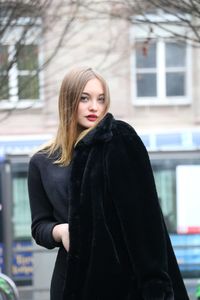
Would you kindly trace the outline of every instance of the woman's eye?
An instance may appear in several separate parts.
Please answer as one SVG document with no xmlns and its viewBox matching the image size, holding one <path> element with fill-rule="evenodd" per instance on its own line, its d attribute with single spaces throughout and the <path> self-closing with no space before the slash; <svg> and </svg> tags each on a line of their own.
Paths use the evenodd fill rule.
<svg viewBox="0 0 200 300">
<path fill-rule="evenodd" d="M 105 101 L 105 97 L 99 97 L 98 101 L 102 103 L 106 102 Z"/>
<path fill-rule="evenodd" d="M 81 96 L 80 102 L 81 101 L 82 102 L 86 102 L 88 100 L 88 96 Z"/>
</svg>

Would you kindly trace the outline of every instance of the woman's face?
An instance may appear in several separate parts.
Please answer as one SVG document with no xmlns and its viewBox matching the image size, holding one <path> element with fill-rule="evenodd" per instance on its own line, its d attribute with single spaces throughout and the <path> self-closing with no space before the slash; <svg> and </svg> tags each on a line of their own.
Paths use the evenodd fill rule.
<svg viewBox="0 0 200 300">
<path fill-rule="evenodd" d="M 78 105 L 77 116 L 77 121 L 80 126 L 84 129 L 90 128 L 90 127 L 94 126 L 95 122 L 100 120 L 103 116 L 104 113 L 106 109 L 105 97 L 103 87 L 101 83 L 97 78 L 92 78 L 94 79 L 89 80 L 85 86 L 85 87 L 82 93 L 80 101 Z"/>
</svg>

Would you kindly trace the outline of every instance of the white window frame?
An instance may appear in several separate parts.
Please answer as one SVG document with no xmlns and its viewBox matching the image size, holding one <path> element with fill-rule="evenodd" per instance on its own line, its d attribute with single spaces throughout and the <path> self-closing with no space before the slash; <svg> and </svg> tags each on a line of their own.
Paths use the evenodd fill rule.
<svg viewBox="0 0 200 300">
<path fill-rule="evenodd" d="M 39 88 L 39 99 L 24 99 L 22 100 L 18 98 L 18 75 L 35 75 L 38 71 L 28 71 L 18 70 L 17 63 L 14 63 L 8 73 L 8 81 L 9 99 L 0 100 L 0 110 L 18 109 L 35 108 L 42 108 L 44 101 L 44 93 L 42 88 L 44 80 L 43 76 L 43 72 L 40 71 L 38 74 Z M 19 18 L 17 23 L 13 29 L 12 29 L 2 38 L 1 45 L 5 45 L 8 46 L 8 64 L 12 57 L 12 53 L 14 52 L 21 30 L 23 30 L 23 25 L 26 25 L 31 19 L 27 17 Z M 38 19 L 35 23 L 35 25 L 29 33 L 27 37 L 25 42 L 22 43 L 25 45 L 38 45 L 38 66 L 42 65 L 43 58 L 41 48 L 41 41 L 37 37 L 41 31 L 41 21 Z"/>
<path fill-rule="evenodd" d="M 134 45 L 136 42 L 145 41 L 149 36 L 149 26 L 145 24 L 136 24 L 131 27 L 130 33 L 130 41 L 133 46 L 133 50 L 131 54 L 131 89 L 132 101 L 133 105 L 138 106 L 161 106 L 168 105 L 172 106 L 177 105 L 190 105 L 192 101 L 192 47 L 186 42 L 186 68 L 180 67 L 180 71 L 183 71 L 185 69 L 185 78 L 186 82 L 185 91 L 185 96 L 166 96 L 166 70 L 170 69 L 169 67 L 165 67 L 165 42 L 169 41 L 172 42 L 176 42 L 174 38 L 170 37 L 169 33 L 159 28 L 155 27 L 150 37 L 155 40 L 157 48 L 156 64 L 157 72 L 157 97 L 137 97 L 137 71 L 139 70 L 136 66 L 136 50 L 134 49 Z M 178 71 L 179 67 L 171 68 L 172 69 Z M 149 68 L 149 73 L 151 70 Z"/>
</svg>

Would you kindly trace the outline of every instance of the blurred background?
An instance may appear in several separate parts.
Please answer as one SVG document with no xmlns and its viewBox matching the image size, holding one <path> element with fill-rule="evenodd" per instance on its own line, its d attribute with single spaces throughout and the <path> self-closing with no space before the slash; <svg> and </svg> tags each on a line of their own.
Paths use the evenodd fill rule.
<svg viewBox="0 0 200 300">
<path fill-rule="evenodd" d="M 111 94 L 111 111 L 116 118 L 120 118 L 131 124 L 141 137 L 149 153 L 153 169 L 160 202 L 179 265 L 191 299 L 197 299 L 196 292 L 200 276 L 200 190 L 199 186 L 200 168 L 200 0 L 150 0 L 146 1 L 136 0 L 91 1 L 87 0 L 22 0 L 8 1 L 0 1 L 0 271 L 10 276 L 18 286 L 21 300 L 49 300 L 49 288 L 51 275 L 57 249 L 47 250 L 36 245 L 31 238 L 30 226 L 31 222 L 27 189 L 27 173 L 29 158 L 39 145 L 47 141 L 55 135 L 58 120 L 57 105 L 60 84 L 67 71 L 73 66 L 91 66 L 101 73 L 109 83 Z"/>
</svg>

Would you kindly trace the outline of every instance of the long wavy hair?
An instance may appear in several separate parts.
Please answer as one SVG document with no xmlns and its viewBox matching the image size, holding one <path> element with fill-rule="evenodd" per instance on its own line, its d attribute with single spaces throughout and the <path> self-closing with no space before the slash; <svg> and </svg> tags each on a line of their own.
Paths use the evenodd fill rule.
<svg viewBox="0 0 200 300">
<path fill-rule="evenodd" d="M 50 156 L 56 152 L 58 155 L 55 163 L 62 165 L 67 165 L 70 163 L 75 145 L 81 139 L 91 130 L 99 123 L 96 121 L 94 126 L 90 128 L 85 130 L 80 133 L 78 129 L 77 116 L 78 105 L 81 98 L 81 95 L 88 81 L 92 79 L 97 78 L 101 83 L 104 91 L 106 108 L 105 106 L 105 114 L 108 110 L 110 103 L 110 95 L 108 86 L 106 82 L 103 77 L 91 68 L 85 67 L 80 68 L 74 68 L 66 74 L 62 82 L 60 90 L 58 103 L 59 115 L 59 124 L 57 132 L 55 139 L 43 148 L 43 151 L 46 151 Z"/>
</svg>

